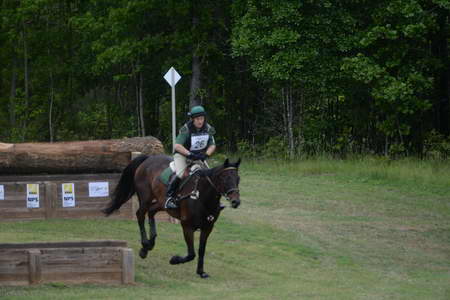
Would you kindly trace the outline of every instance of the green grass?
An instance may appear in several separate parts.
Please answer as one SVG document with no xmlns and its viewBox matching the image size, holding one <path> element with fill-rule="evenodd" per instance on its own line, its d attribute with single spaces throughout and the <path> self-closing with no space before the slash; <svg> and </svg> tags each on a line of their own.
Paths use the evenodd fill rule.
<svg viewBox="0 0 450 300">
<path fill-rule="evenodd" d="M 209 240 L 204 268 L 212 277 L 203 281 L 195 275 L 195 261 L 179 266 L 170 266 L 168 261 L 172 254 L 185 254 L 185 246 L 179 225 L 159 223 L 157 245 L 146 260 L 141 260 L 137 254 L 139 247 L 137 224 L 133 221 L 124 221 L 107 219 L 93 220 L 61 220 L 0 223 L 0 242 L 17 242 L 104 239 L 124 239 L 134 249 L 136 258 L 136 285 L 130 286 L 65 285 L 56 283 L 35 287 L 16 287 L 0 288 L 0 299 L 271 299 L 450 299 L 450 166 L 448 162 L 430 162 L 407 160 L 392 162 L 373 158 L 346 160 L 329 160 L 324 158 L 294 162 L 244 160 L 241 170 L 241 190 L 242 206 L 236 210 L 226 208 Z"/>
</svg>

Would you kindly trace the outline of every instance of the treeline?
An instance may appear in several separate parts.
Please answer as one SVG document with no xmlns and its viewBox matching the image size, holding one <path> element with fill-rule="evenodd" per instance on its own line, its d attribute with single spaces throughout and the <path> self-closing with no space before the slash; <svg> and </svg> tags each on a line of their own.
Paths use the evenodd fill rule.
<svg viewBox="0 0 450 300">
<path fill-rule="evenodd" d="M 442 157 L 450 155 L 449 53 L 448 49 L 450 0 L 351 0 L 335 1 L 293 0 L 275 1 L 237 0 L 233 1 L 185 0 L 0 0 L 0 142 L 83 140 L 153 135 L 170 145 L 171 140 L 170 89 L 162 76 L 173 65 L 183 77 L 177 86 L 177 115 L 178 125 L 185 121 L 189 107 L 196 104 L 204 104 L 217 131 L 217 140 L 221 148 L 230 151 L 238 150 L 259 155 L 293 156 L 326 153 L 344 155 L 351 153 L 371 153 L 396 156 L 403 155 L 432 155 Z"/>
</svg>

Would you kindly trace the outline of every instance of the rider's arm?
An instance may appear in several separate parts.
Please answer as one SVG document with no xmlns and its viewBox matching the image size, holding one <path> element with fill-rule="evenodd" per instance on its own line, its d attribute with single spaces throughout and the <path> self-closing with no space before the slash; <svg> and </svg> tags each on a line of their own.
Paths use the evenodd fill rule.
<svg viewBox="0 0 450 300">
<path fill-rule="evenodd" d="M 189 151 L 181 144 L 176 143 L 174 147 L 175 151 L 185 156 L 189 155 L 190 153 L 190 151 Z"/>
<path fill-rule="evenodd" d="M 189 136 L 187 129 L 183 126 L 180 130 L 180 131 L 176 138 L 175 142 L 174 151 L 186 156 L 190 154 L 190 151 L 186 149 L 186 148 L 184 145 L 186 142 Z"/>
<path fill-rule="evenodd" d="M 216 146 L 214 145 L 210 145 L 207 149 L 206 154 L 209 156 L 211 156 L 214 152 L 216 150 Z"/>
<path fill-rule="evenodd" d="M 207 155 L 210 156 L 215 152 L 216 148 L 214 136 L 212 135 L 210 135 L 208 142 L 208 146 L 206 152 Z M 212 134 L 216 133 L 215 132 L 213 128 L 212 133 Z"/>
</svg>

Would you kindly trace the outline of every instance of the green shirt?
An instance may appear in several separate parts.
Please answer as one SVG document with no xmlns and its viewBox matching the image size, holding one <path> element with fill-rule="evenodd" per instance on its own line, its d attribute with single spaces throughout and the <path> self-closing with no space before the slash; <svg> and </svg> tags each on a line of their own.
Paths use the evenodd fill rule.
<svg viewBox="0 0 450 300">
<path fill-rule="evenodd" d="M 187 150 L 195 152 L 205 152 L 210 145 L 215 145 L 215 141 L 214 137 L 215 131 L 214 127 L 206 123 L 202 128 L 198 129 L 190 121 L 182 126 L 176 139 L 176 144 L 180 144 L 184 146 Z"/>
</svg>

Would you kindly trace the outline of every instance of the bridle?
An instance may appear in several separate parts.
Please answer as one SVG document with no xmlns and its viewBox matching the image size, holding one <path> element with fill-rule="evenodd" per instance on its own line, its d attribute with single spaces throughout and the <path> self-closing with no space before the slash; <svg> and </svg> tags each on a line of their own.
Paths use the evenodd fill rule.
<svg viewBox="0 0 450 300">
<path fill-rule="evenodd" d="M 235 187 L 236 188 L 232 188 L 224 192 L 221 192 L 213 182 L 209 176 L 206 176 L 206 177 L 208 181 L 216 191 L 224 197 L 227 201 L 231 201 L 230 197 L 228 195 L 233 192 L 238 192 L 239 194 L 239 188 Z M 217 176 L 225 171 L 230 170 L 237 170 L 237 168 L 235 167 L 228 167 L 219 171 L 215 176 Z"/>
</svg>

